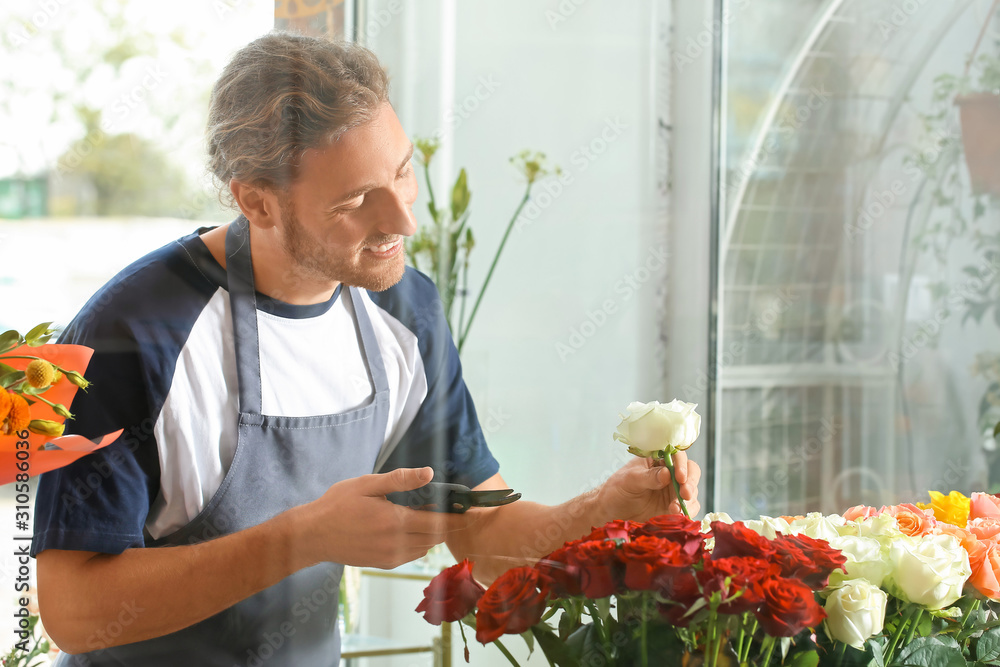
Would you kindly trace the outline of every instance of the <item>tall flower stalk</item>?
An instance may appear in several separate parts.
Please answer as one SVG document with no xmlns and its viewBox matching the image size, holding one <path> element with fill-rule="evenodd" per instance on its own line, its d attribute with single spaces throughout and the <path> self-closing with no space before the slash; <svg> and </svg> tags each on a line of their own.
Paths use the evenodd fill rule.
<svg viewBox="0 0 1000 667">
<path fill-rule="evenodd" d="M 500 244 L 494 254 L 485 278 L 466 318 L 466 301 L 469 296 L 469 260 L 476 243 L 474 233 L 469 225 L 471 196 L 466 169 L 461 169 L 451 189 L 450 200 L 447 204 L 440 203 L 436 196 L 430 176 L 430 164 L 440 145 L 436 139 L 417 138 L 414 143 L 417 149 L 415 158 L 422 168 L 428 195 L 428 208 L 432 224 L 422 226 L 415 236 L 406 240 L 406 250 L 414 266 L 431 277 L 440 292 L 442 308 L 459 351 L 463 348 L 505 246 L 523 209 L 530 200 L 533 186 L 544 176 L 561 173 L 560 167 L 549 167 L 544 153 L 525 150 L 509 159 L 525 180 L 525 191 L 506 225 Z M 458 313 L 454 311 L 458 300 Z"/>
</svg>

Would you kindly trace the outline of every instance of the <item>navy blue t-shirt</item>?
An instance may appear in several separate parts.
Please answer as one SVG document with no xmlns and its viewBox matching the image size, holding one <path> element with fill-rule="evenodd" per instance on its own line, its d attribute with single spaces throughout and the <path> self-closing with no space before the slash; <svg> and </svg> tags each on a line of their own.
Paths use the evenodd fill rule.
<svg viewBox="0 0 1000 667">
<path fill-rule="evenodd" d="M 39 479 L 31 556 L 49 548 L 118 553 L 174 531 L 194 517 L 217 490 L 235 451 L 238 400 L 226 273 L 194 232 L 143 257 L 120 272 L 91 298 L 62 334 L 59 342 L 84 345 L 96 350 L 85 374 L 93 386 L 75 396 L 66 432 L 95 438 L 123 427 L 126 431 L 113 443 Z M 390 385 L 390 416 L 377 473 L 401 467 L 433 466 L 435 479 L 475 486 L 497 473 L 499 467 L 486 444 L 434 284 L 424 275 L 408 266 L 400 283 L 382 292 L 360 291 L 378 340 Z M 338 289 L 327 303 L 300 306 L 257 295 L 263 414 L 298 416 L 344 412 L 366 402 L 373 393 L 356 336 L 354 308 Z"/>
</svg>

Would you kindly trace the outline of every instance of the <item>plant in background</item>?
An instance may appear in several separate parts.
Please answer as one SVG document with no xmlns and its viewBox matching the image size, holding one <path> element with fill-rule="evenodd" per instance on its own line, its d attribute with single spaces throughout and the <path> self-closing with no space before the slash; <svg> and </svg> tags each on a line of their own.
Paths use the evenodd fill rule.
<svg viewBox="0 0 1000 667">
<path fill-rule="evenodd" d="M 439 206 L 430 178 L 430 164 L 440 145 L 437 139 L 418 138 L 414 141 L 417 151 L 416 159 L 423 169 L 429 199 L 428 206 L 432 224 L 422 226 L 412 238 L 406 240 L 406 250 L 413 265 L 429 275 L 437 287 L 441 297 L 444 313 L 460 353 L 461 352 L 492 276 L 518 216 L 530 198 L 532 187 L 540 179 L 551 174 L 561 174 L 560 167 L 549 167 L 544 153 L 526 150 L 510 158 L 511 162 L 524 177 L 526 182 L 525 192 L 508 223 L 467 319 L 464 312 L 468 295 L 469 257 L 476 243 L 472 229 L 469 225 L 471 193 L 466 170 L 461 168 L 451 191 L 450 202 Z M 460 302 L 458 312 L 454 312 L 456 299 Z"/>
<path fill-rule="evenodd" d="M 37 632 L 40 628 L 38 615 L 32 614 L 27 619 L 27 627 L 25 631 L 33 639 L 33 644 L 26 652 L 14 646 L 7 654 L 0 657 L 0 664 L 4 667 L 36 667 L 47 663 L 43 662 L 53 648 L 47 639 Z M 42 656 L 42 660 L 32 662 L 33 658 Z"/>
<path fill-rule="evenodd" d="M 1000 44 L 995 44 L 991 53 L 977 54 L 989 21 L 987 21 L 961 75 L 945 74 L 935 78 L 931 112 L 921 116 L 927 135 L 934 140 L 935 150 L 915 153 L 907 158 L 907 164 L 925 174 L 920 191 L 926 190 L 930 199 L 922 220 L 914 221 L 918 209 L 912 206 L 906 226 L 915 230 L 912 237 L 915 248 L 933 261 L 942 277 L 946 275 L 950 253 L 963 244 L 971 244 L 972 257 L 961 266 L 963 286 L 959 287 L 944 278 L 930 285 L 930 294 L 944 319 L 958 309 L 962 325 L 991 322 L 1000 328 L 1000 232 L 993 221 L 998 211 L 996 198 L 1000 193 L 1000 165 L 996 158 L 1000 144 Z M 973 377 L 981 376 L 987 381 L 977 409 L 977 427 L 983 435 L 984 449 L 992 469 L 997 461 L 997 443 L 994 429 L 1000 419 L 1000 374 L 996 370 L 1000 356 L 996 351 L 988 350 L 979 354 L 971 371 Z M 908 269 L 903 285 L 908 285 L 915 269 L 915 263 Z M 937 327 L 930 335 L 935 343 L 943 328 Z M 993 471 L 990 490 L 1000 490 Z M 1000 4 L 997 0 L 988 14 L 992 16 Z"/>
</svg>

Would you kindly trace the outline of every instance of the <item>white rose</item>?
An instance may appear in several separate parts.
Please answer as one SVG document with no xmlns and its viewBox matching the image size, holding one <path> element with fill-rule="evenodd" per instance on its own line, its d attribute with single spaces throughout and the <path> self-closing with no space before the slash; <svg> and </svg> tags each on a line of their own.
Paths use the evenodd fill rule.
<svg viewBox="0 0 1000 667">
<path fill-rule="evenodd" d="M 771 541 L 781 534 L 791 534 L 793 531 L 785 519 L 766 516 L 761 516 L 759 520 L 751 520 L 743 522 L 746 527 Z"/>
<path fill-rule="evenodd" d="M 893 571 L 886 581 L 892 594 L 932 610 L 941 609 L 950 605 L 961 597 L 963 587 L 971 573 L 968 554 L 955 536 L 941 534 L 910 538 L 904 537 L 894 540 L 888 548 Z"/>
<path fill-rule="evenodd" d="M 675 399 L 668 404 L 633 402 L 627 406 L 628 415 L 619 415 L 622 421 L 613 437 L 629 446 L 629 451 L 637 456 L 650 457 L 658 452 L 672 448 L 679 451 L 688 449 L 699 435 L 701 418 L 695 411 L 697 404 L 687 403 Z"/>
<path fill-rule="evenodd" d="M 827 634 L 834 639 L 861 650 L 866 640 L 882 631 L 887 601 L 886 593 L 865 580 L 846 581 L 843 586 L 832 592 L 825 603 Z"/>
<path fill-rule="evenodd" d="M 887 545 L 904 535 L 899 529 L 896 518 L 887 513 L 884 513 L 876 516 L 861 520 L 847 522 L 841 529 L 841 534 L 852 534 L 857 536 L 874 538 Z"/>
<path fill-rule="evenodd" d="M 804 518 L 793 520 L 790 524 L 790 528 L 794 531 L 816 539 L 830 540 L 840 535 L 838 528 L 843 525 L 845 521 L 841 515 L 832 514 L 824 517 L 821 513 L 815 512 L 807 514 Z"/>
<path fill-rule="evenodd" d="M 829 581 L 830 588 L 835 588 L 841 585 L 846 580 L 863 579 L 874 586 L 879 587 L 892 570 L 892 566 L 889 560 L 889 551 L 888 547 L 875 538 L 863 537 L 849 535 L 834 538 L 829 541 L 831 547 L 840 550 L 846 558 L 846 574 L 836 569 L 831 575 Z"/>
</svg>

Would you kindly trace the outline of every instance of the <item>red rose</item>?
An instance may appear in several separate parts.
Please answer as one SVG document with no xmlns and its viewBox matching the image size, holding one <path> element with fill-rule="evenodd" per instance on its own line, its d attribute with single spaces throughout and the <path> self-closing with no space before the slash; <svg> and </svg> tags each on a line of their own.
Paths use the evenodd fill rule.
<svg viewBox="0 0 1000 667">
<path fill-rule="evenodd" d="M 774 547 L 770 541 L 748 528 L 741 521 L 730 524 L 718 521 L 711 522 L 712 533 L 715 538 L 715 544 L 712 554 L 712 559 L 747 556 L 767 560 L 774 554 Z"/>
<path fill-rule="evenodd" d="M 668 580 L 659 590 L 660 595 L 668 601 L 659 605 L 660 612 L 667 621 L 673 625 L 686 628 L 694 616 L 686 616 L 687 612 L 702 595 L 699 585 L 693 572 L 687 569 L 681 569 L 676 576 Z"/>
<path fill-rule="evenodd" d="M 639 528 L 641 524 L 628 520 L 613 520 L 603 526 L 593 528 L 590 534 L 580 541 L 591 541 L 608 539 L 615 540 L 619 539 L 628 540 L 633 532 Z"/>
<path fill-rule="evenodd" d="M 435 625 L 461 620 L 476 607 L 485 590 L 472 576 L 472 564 L 466 559 L 457 565 L 453 565 L 432 579 L 430 584 L 424 590 L 424 598 L 417 606 L 417 612 L 424 612 L 424 620 Z"/>
<path fill-rule="evenodd" d="M 705 561 L 704 569 L 696 575 L 701 584 L 704 596 L 708 599 L 716 592 L 721 593 L 722 603 L 719 608 L 719 613 L 730 614 L 738 614 L 755 609 L 763 602 L 763 594 L 761 585 L 764 580 L 778 576 L 780 571 L 778 566 L 768 561 L 752 557 L 730 557 Z"/>
<path fill-rule="evenodd" d="M 567 554 L 568 563 L 578 567 L 581 591 L 587 598 L 596 599 L 610 596 L 618 591 L 623 577 L 623 565 L 618 556 L 618 544 L 612 540 L 582 542 L 572 547 Z"/>
<path fill-rule="evenodd" d="M 424 598 L 416 608 L 416 612 L 423 612 L 425 620 L 435 625 L 439 625 L 443 622 L 459 621 L 475 608 L 485 589 L 472 576 L 472 563 L 466 559 L 459 563 L 446 569 L 437 575 L 424 590 Z"/>
<path fill-rule="evenodd" d="M 626 588 L 637 591 L 642 590 L 652 590 L 662 588 L 668 578 L 675 577 L 681 569 L 693 564 L 694 559 L 682 551 L 679 544 L 662 538 L 642 535 L 633 541 L 622 545 L 619 556 L 625 565 L 624 581 Z"/>
<path fill-rule="evenodd" d="M 799 581 L 780 577 L 774 577 L 763 581 L 761 585 L 763 596 L 763 604 L 755 611 L 755 615 L 766 633 L 775 637 L 793 637 L 806 628 L 816 627 L 826 616 L 824 609 L 816 602 L 813 590 Z"/>
<path fill-rule="evenodd" d="M 553 595 L 558 598 L 582 595 L 580 568 L 577 564 L 569 562 L 569 555 L 580 542 L 573 542 L 566 545 L 539 560 L 535 565 L 535 569 L 549 582 Z"/>
<path fill-rule="evenodd" d="M 779 563 L 783 576 L 800 580 L 815 591 L 826 587 L 830 574 L 837 569 L 845 571 L 846 557 L 838 550 L 831 547 L 827 541 L 812 538 L 805 535 L 780 535 L 772 543 L 775 549 L 775 561 Z"/>
<path fill-rule="evenodd" d="M 680 514 L 670 514 L 653 517 L 639 528 L 637 533 L 667 539 L 680 545 L 682 550 L 696 560 L 700 560 L 706 536 L 701 531 L 701 524 L 690 519 Z"/>
<path fill-rule="evenodd" d="M 519 634 L 527 630 L 541 619 L 544 611 L 549 590 L 547 581 L 538 571 L 531 567 L 524 566 L 508 570 L 496 579 L 479 600 L 476 618 L 476 639 L 484 645 L 497 639 L 504 634 Z"/>
</svg>

